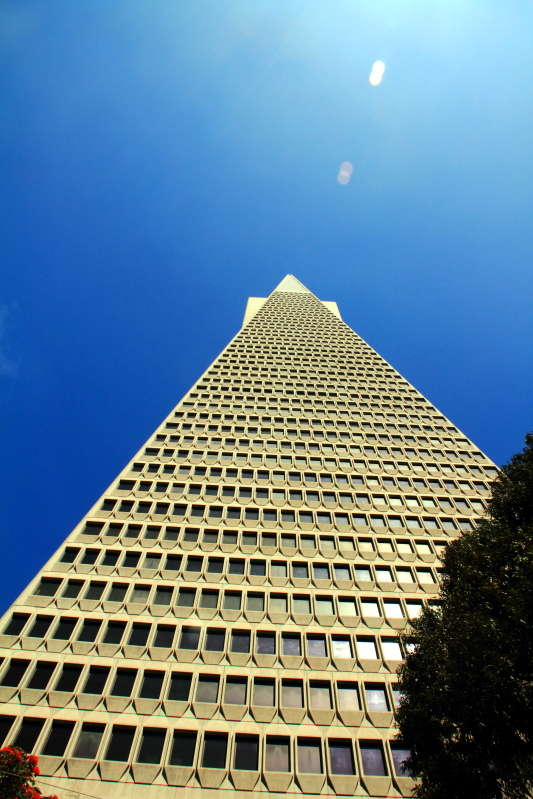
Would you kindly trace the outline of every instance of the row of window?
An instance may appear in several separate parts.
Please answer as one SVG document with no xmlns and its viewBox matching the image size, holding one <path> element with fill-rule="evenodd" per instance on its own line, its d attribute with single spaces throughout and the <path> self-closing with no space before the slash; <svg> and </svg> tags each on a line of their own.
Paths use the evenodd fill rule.
<svg viewBox="0 0 533 799">
<path fill-rule="evenodd" d="M 299 614 L 316 617 L 319 622 L 324 616 L 338 617 L 342 620 L 363 617 L 407 618 L 401 598 L 387 599 L 376 598 L 311 595 L 298 595 L 249 591 L 245 595 L 240 591 L 227 590 L 222 592 L 217 589 L 175 588 L 171 585 L 111 582 L 92 580 L 87 583 L 81 580 L 70 579 L 64 583 L 61 599 L 78 599 L 85 603 L 112 603 L 113 607 L 103 606 L 104 611 L 117 612 L 116 605 L 152 605 L 162 607 L 209 609 L 216 611 L 244 611 L 264 614 L 268 612 L 272 620 L 279 621 L 278 613 L 286 617 L 290 612 L 296 620 Z M 411 569 L 393 571 L 386 567 L 376 571 L 376 578 L 385 590 L 393 589 L 397 581 L 405 590 L 414 591 L 416 586 Z M 57 594 L 62 581 L 52 578 L 43 578 L 35 591 L 35 596 L 51 597 Z M 437 584 L 431 569 L 416 569 L 419 585 L 426 585 L 432 593 L 437 591 Z M 372 585 L 372 573 L 370 568 L 361 568 L 357 573 L 361 588 Z M 318 567 L 314 572 L 315 583 L 331 583 L 327 568 Z M 420 608 L 420 602 L 410 602 L 406 603 L 407 615 L 412 616 L 411 608 Z M 231 564 L 238 576 L 244 567 L 242 563 Z M 194 562 L 189 564 L 192 571 L 198 566 Z M 304 574 L 308 571 L 303 569 L 292 572 Z M 309 577 L 301 577 L 304 582 L 309 583 Z M 317 585 L 323 589 L 329 585 Z M 382 602 L 385 612 L 380 610 Z"/>
<path fill-rule="evenodd" d="M 252 500 L 284 504 L 288 502 L 298 507 L 305 503 L 311 507 L 318 505 L 353 507 L 357 505 L 363 509 L 373 505 L 377 510 L 390 507 L 394 510 L 431 511 L 442 510 L 447 513 L 456 509 L 462 512 L 473 511 L 481 515 L 485 510 L 485 504 L 481 499 L 473 498 L 468 500 L 462 497 L 437 496 L 354 493 L 350 491 L 326 491 L 274 488 L 212 484 L 208 483 L 184 483 L 141 480 L 137 482 L 133 480 L 120 479 L 116 491 L 145 496 L 150 493 L 163 496 L 168 495 L 173 499 L 186 494 L 190 502 L 201 496 L 208 501 L 213 501 L 217 498 L 229 502 L 235 499 L 240 500 L 245 504 Z M 145 512 L 144 507 L 150 512 L 152 506 L 149 501 L 136 504 L 135 512 Z M 347 484 L 340 480 L 341 487 Z M 316 483 L 315 479 L 306 482 Z M 443 481 L 448 484 L 454 481 Z"/>
<path fill-rule="evenodd" d="M 185 571 L 203 572 L 204 568 L 210 573 L 231 574 L 248 574 L 252 576 L 265 576 L 278 578 L 333 579 L 340 581 L 362 580 L 361 574 L 369 573 L 370 567 L 366 564 L 354 565 L 354 578 L 349 564 L 303 563 L 292 561 L 290 575 L 287 561 L 271 561 L 252 559 L 248 564 L 244 559 L 230 558 L 228 566 L 224 567 L 224 558 L 209 557 L 205 566 L 202 557 L 189 555 Z M 109 550 L 87 548 L 83 550 L 77 547 L 66 546 L 58 563 L 79 566 L 99 566 L 108 569 L 120 568 L 178 572 L 182 570 L 182 555 L 143 552 L 136 550 Z M 442 556 L 446 543 L 442 541 L 391 539 L 378 538 L 376 542 L 378 554 L 387 556 L 390 561 L 397 553 L 415 558 L 414 554 L 434 559 Z M 219 536 L 219 531 L 204 530 L 200 540 L 199 531 L 186 528 L 182 540 L 184 542 L 200 542 L 211 550 L 214 544 L 234 540 L 225 535 Z M 377 582 L 391 582 L 389 566 L 377 566 L 375 572 Z M 277 548 L 276 535 L 264 534 L 261 539 L 261 547 Z M 372 551 L 373 540 L 360 539 L 359 545 L 362 551 Z M 339 543 L 342 548 L 346 543 L 342 538 Z M 386 580 L 382 579 L 382 573 L 390 576 Z"/>
<path fill-rule="evenodd" d="M 60 665 L 55 661 L 12 658 L 2 670 L 1 687 L 8 688 L 125 698 L 199 703 L 294 709 L 313 711 L 332 711 L 322 719 L 331 722 L 335 713 L 347 722 L 356 720 L 344 714 L 364 712 L 377 726 L 390 727 L 394 710 L 399 705 L 400 695 L 395 683 L 365 681 L 360 684 L 355 680 L 279 679 L 260 677 L 250 678 L 237 674 L 181 672 L 150 668 L 140 669 L 120 666 L 116 668 L 67 662 Z M 392 714 L 387 717 L 372 717 L 376 713 Z M 315 721 L 320 721 L 320 715 L 315 713 Z M 317 640 L 316 650 L 320 652 L 320 644 Z"/>
<path fill-rule="evenodd" d="M 462 490 L 486 490 L 486 484 L 479 481 L 456 480 L 431 477 L 427 479 L 402 477 L 367 475 L 339 473 L 341 474 L 291 471 L 287 472 L 293 465 L 293 458 L 289 456 L 274 456 L 266 455 L 264 460 L 269 469 L 232 468 L 181 465 L 177 468 L 172 464 L 161 465 L 157 463 L 135 462 L 132 466 L 131 472 L 143 472 L 150 476 L 160 473 L 164 480 L 169 480 L 173 476 L 196 479 L 208 478 L 215 481 L 224 479 L 228 482 L 237 481 L 307 483 L 331 486 L 335 484 L 342 488 L 350 485 L 361 486 L 367 484 L 370 489 L 383 487 L 393 489 L 397 488 L 409 490 L 414 489 L 423 491 Z M 460 476 L 470 476 L 469 471 L 476 476 L 496 477 L 496 470 L 485 469 L 487 475 L 478 467 L 457 465 L 456 470 Z M 447 476 L 455 477 L 453 466 L 432 464 L 427 468 L 438 477 L 441 470 Z M 295 465 L 300 468 L 307 464 L 299 463 L 297 459 Z M 253 456 L 258 458 L 258 464 L 263 462 L 262 456 Z M 412 464 L 426 470 L 421 464 Z M 282 469 L 273 471 L 279 465 Z"/>
<path fill-rule="evenodd" d="M 80 534 L 93 540 L 99 537 L 117 540 L 120 536 L 122 545 L 129 547 L 140 539 L 144 546 L 154 546 L 158 540 L 164 548 L 173 548 L 179 540 L 183 549 L 193 549 L 195 543 L 203 549 L 212 549 L 215 543 L 226 552 L 231 552 L 239 547 L 248 554 L 259 547 L 265 554 L 273 554 L 278 547 L 283 554 L 295 554 L 298 549 L 304 557 L 314 557 L 318 548 L 326 557 L 332 557 L 337 550 L 341 556 L 353 559 L 357 552 L 369 560 L 388 552 L 387 559 L 394 559 L 397 553 L 409 560 L 414 554 L 413 546 L 408 539 L 390 538 L 376 538 L 370 535 L 354 537 L 343 535 L 338 536 L 305 534 L 297 535 L 291 532 L 278 533 L 264 530 L 259 534 L 246 529 L 242 531 L 189 527 L 182 528 L 174 525 L 162 525 L 93 521 L 87 521 Z M 457 533 L 457 526 L 452 519 L 441 518 L 440 523 L 449 536 Z M 424 532 L 415 518 L 407 518 L 409 532 Z M 439 557 L 446 543 L 437 540 L 433 544 Z M 434 535 L 437 528 L 426 521 L 427 531 Z"/>
<path fill-rule="evenodd" d="M 474 529 L 471 520 L 467 518 L 459 518 L 455 521 L 450 518 L 444 518 L 372 514 L 319 511 L 315 512 L 309 509 L 297 511 L 289 509 L 263 508 L 226 505 L 212 505 L 158 502 L 136 501 L 121 499 L 105 498 L 96 514 L 123 514 L 122 518 L 129 516 L 143 519 L 149 517 L 155 520 L 162 521 L 167 518 L 179 521 L 188 518 L 198 525 L 205 517 L 208 523 L 215 524 L 220 521 L 224 520 L 233 525 L 242 521 L 257 524 L 277 524 L 294 526 L 298 524 L 303 529 L 313 526 L 331 529 L 333 525 L 341 531 L 347 528 L 390 528 L 397 532 L 399 528 L 438 530 L 442 528 L 446 531 L 467 530 Z M 448 512 L 455 510 L 450 499 L 443 498 L 442 509 Z"/>
<path fill-rule="evenodd" d="M 16 721 L 14 716 L 0 716 L 0 733 L 12 745 L 47 756 L 78 758 L 97 762 L 101 761 L 176 766 L 192 768 L 255 772 L 287 773 L 295 771 L 299 775 L 334 775 L 351 776 L 360 773 L 364 776 L 387 776 L 406 777 L 404 763 L 410 753 L 404 746 L 391 742 L 388 746 L 378 739 L 326 738 L 312 737 L 266 736 L 262 739 L 255 735 L 237 734 L 231 740 L 228 733 L 199 733 L 195 731 L 146 726 L 141 728 L 122 724 L 106 725 L 101 723 L 64 721 L 55 719 L 47 724 L 47 719 L 26 717 Z"/>
<path fill-rule="evenodd" d="M 420 432 L 437 432 L 444 434 L 458 435 L 458 430 L 454 427 L 432 426 L 441 422 L 445 423 L 445 418 L 437 416 L 433 417 L 429 416 L 410 415 L 403 413 L 362 412 L 356 409 L 356 403 L 349 403 L 349 411 L 344 410 L 338 411 L 334 403 L 329 401 L 327 410 L 319 407 L 309 408 L 309 413 L 314 425 L 320 426 L 324 420 L 324 426 L 333 426 L 339 416 L 343 419 L 362 420 L 350 422 L 349 426 L 366 429 L 411 431 Z M 172 418 L 180 421 L 169 421 L 163 426 L 166 430 L 189 429 L 184 425 L 194 423 L 194 429 L 205 430 L 205 422 L 214 421 L 220 422 L 227 421 L 240 423 L 265 424 L 301 425 L 308 426 L 307 417 L 279 417 L 214 413 L 202 413 L 179 411 L 174 411 Z M 313 405 L 312 401 L 304 401 L 303 405 Z M 339 426 L 346 427 L 346 423 L 339 422 Z M 324 405 L 315 401 L 314 405 Z M 420 425 L 420 421 L 425 423 Z"/>
<path fill-rule="evenodd" d="M 37 614 L 28 624 L 29 614 L 14 613 L 3 634 L 60 641 L 68 641 L 75 638 L 76 642 L 107 644 L 144 648 L 148 647 L 200 651 L 225 652 L 251 655 L 250 653 L 297 657 L 313 657 L 356 660 L 379 660 L 396 662 L 404 658 L 397 638 L 389 636 L 351 635 L 347 633 L 326 635 L 309 633 L 305 636 L 306 652 L 303 651 L 303 636 L 298 632 L 285 632 L 281 634 L 281 647 L 276 645 L 277 633 L 270 631 L 257 631 L 232 628 L 229 635 L 225 628 L 203 628 L 189 625 L 155 624 L 140 622 L 110 621 L 106 623 L 100 619 L 63 616 L 59 617 Z"/>
<path fill-rule="evenodd" d="M 421 448 L 416 450 L 410 447 L 405 448 L 369 445 L 361 447 L 357 444 L 312 443 L 299 440 L 244 439 L 188 436 L 170 436 L 165 449 L 159 449 L 162 443 L 156 439 L 144 449 L 144 456 L 182 459 L 189 457 L 186 449 L 176 449 L 179 443 L 188 447 L 196 446 L 205 448 L 209 446 L 219 448 L 223 446 L 237 452 L 237 448 L 255 451 L 274 450 L 331 454 L 337 453 L 341 456 L 340 465 L 346 468 L 367 468 L 364 461 L 352 461 L 341 458 L 349 453 L 359 456 L 387 458 L 391 457 L 397 461 L 407 458 L 412 459 L 442 460 L 446 458 L 452 461 L 460 459 L 467 461 L 475 460 L 484 461 L 484 456 L 478 452 Z M 402 464 L 391 463 L 384 463 L 384 468 L 402 468 Z M 331 459 L 331 468 L 337 468 L 335 459 Z M 316 466 L 322 469 L 320 460 Z M 216 458 L 217 453 L 208 453 Z M 313 458 L 310 458 L 310 465 L 313 466 Z"/>
</svg>

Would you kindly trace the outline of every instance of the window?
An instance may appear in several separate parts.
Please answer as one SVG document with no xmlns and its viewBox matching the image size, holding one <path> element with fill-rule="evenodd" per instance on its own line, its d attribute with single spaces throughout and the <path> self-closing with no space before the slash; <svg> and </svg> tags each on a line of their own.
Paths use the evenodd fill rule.
<svg viewBox="0 0 533 799">
<path fill-rule="evenodd" d="M 318 596 L 315 601 L 316 605 L 316 611 L 317 615 L 334 615 L 333 601 L 331 597 L 323 597 Z"/>
<path fill-rule="evenodd" d="M 200 634 L 200 627 L 193 627 L 183 626 L 180 641 L 179 648 L 183 649 L 196 650 L 198 646 Z"/>
<path fill-rule="evenodd" d="M 224 610 L 240 610 L 241 604 L 241 593 L 227 591 L 224 595 Z"/>
<path fill-rule="evenodd" d="M 387 774 L 382 746 L 381 742 L 375 741 L 360 741 L 360 748 L 364 775 L 369 776 L 386 776 Z"/>
<path fill-rule="evenodd" d="M 292 566 L 292 572 L 293 578 L 308 579 L 309 576 L 307 564 L 303 563 L 294 563 Z"/>
<path fill-rule="evenodd" d="M 242 630 L 233 630 L 231 638 L 231 653 L 249 653 L 250 649 L 250 632 Z"/>
<path fill-rule="evenodd" d="M 208 629 L 206 638 L 205 649 L 207 651 L 224 652 L 225 636 L 225 629 Z"/>
<path fill-rule="evenodd" d="M 372 577 L 371 572 L 369 567 L 363 566 L 356 566 L 355 569 L 356 580 L 360 582 L 372 582 Z"/>
<path fill-rule="evenodd" d="M 153 699 L 159 699 L 164 677 L 166 672 L 159 671 L 145 670 L 143 677 L 143 680 L 139 696 L 142 698 Z"/>
<path fill-rule="evenodd" d="M 22 631 L 26 623 L 29 618 L 29 614 L 14 613 L 10 621 L 4 631 L 4 635 L 9 635 L 18 636 Z"/>
<path fill-rule="evenodd" d="M 194 606 L 196 591 L 195 589 L 189 589 L 181 588 L 179 589 L 177 605 L 179 607 L 192 607 Z"/>
<path fill-rule="evenodd" d="M 1 685 L 8 687 L 14 687 L 18 686 L 31 661 L 13 658 L 10 663 L 9 667 L 3 678 Z"/>
<path fill-rule="evenodd" d="M 238 770 L 247 770 L 256 771 L 258 768 L 259 740 L 258 736 L 243 735 L 237 735 L 235 742 L 235 757 L 234 768 Z"/>
<path fill-rule="evenodd" d="M 381 643 L 383 654 L 385 660 L 402 660 L 402 654 L 400 646 L 397 639 L 391 638 L 382 638 Z"/>
<path fill-rule="evenodd" d="M 73 755 L 76 758 L 84 758 L 94 760 L 98 752 L 105 727 L 106 725 L 84 722 Z"/>
<path fill-rule="evenodd" d="M 69 664 L 65 663 L 63 667 L 60 677 L 55 687 L 55 690 L 61 692 L 74 692 L 83 668 L 82 665 L 76 664 Z"/>
<path fill-rule="evenodd" d="M 118 668 L 113 686 L 110 695 L 115 696 L 130 697 L 136 677 L 138 673 L 136 669 Z"/>
<path fill-rule="evenodd" d="M 194 756 L 196 744 L 197 733 L 193 731 L 182 731 L 176 730 L 174 733 L 172 748 L 169 764 L 175 766 L 191 767 L 194 762 Z"/>
<path fill-rule="evenodd" d="M 226 681 L 224 700 L 225 704 L 246 705 L 246 694 L 247 682 L 246 678 L 232 677 L 228 677 Z"/>
<path fill-rule="evenodd" d="M 389 708 L 387 700 L 385 686 L 382 684 L 377 684 L 367 683 L 365 686 L 365 693 L 368 710 L 374 712 L 388 712 Z"/>
<path fill-rule="evenodd" d="M 196 694 L 196 701 L 206 703 L 216 703 L 218 696 L 219 680 L 218 676 L 212 676 L 202 675 L 199 677 Z"/>
<path fill-rule="evenodd" d="M 355 766 L 351 743 L 350 741 L 346 740 L 329 739 L 328 743 L 331 767 L 332 774 L 345 775 L 355 775 Z"/>
<path fill-rule="evenodd" d="M 355 599 L 350 598 L 346 597 L 340 597 L 338 601 L 339 607 L 339 615 L 346 617 L 353 617 L 357 616 L 357 609 Z"/>
<path fill-rule="evenodd" d="M 247 610 L 251 611 L 260 612 L 264 611 L 264 594 L 255 594 L 249 593 L 247 596 Z"/>
<path fill-rule="evenodd" d="M 41 582 L 34 591 L 34 595 L 38 596 L 53 597 L 56 593 L 62 581 L 60 579 L 48 578 L 42 578 Z"/>
<path fill-rule="evenodd" d="M 293 708 L 303 708 L 303 687 L 301 681 L 289 680 L 282 680 L 281 697 L 281 703 L 282 707 Z"/>
<path fill-rule="evenodd" d="M 90 666 L 89 673 L 83 689 L 83 693 L 92 694 L 103 694 L 108 675 L 109 675 L 110 668 L 106 667 Z"/>
<path fill-rule="evenodd" d="M 300 634 L 293 634 L 283 633 L 282 636 L 282 654 L 285 656 L 301 656 L 301 651 Z"/>
<path fill-rule="evenodd" d="M 189 697 L 192 678 L 192 674 L 186 673 L 172 672 L 171 681 L 167 699 L 174 701 L 188 701 Z"/>
<path fill-rule="evenodd" d="M 307 637 L 307 649 L 309 657 L 327 657 L 326 643 L 324 635 L 317 635 L 309 634 Z"/>
<path fill-rule="evenodd" d="M 332 708 L 330 685 L 328 682 L 312 680 L 310 684 L 310 696 L 311 708 L 329 710 Z"/>
<path fill-rule="evenodd" d="M 102 624 L 102 620 L 96 620 L 86 619 L 80 632 L 77 641 L 91 642 L 95 641 L 99 631 Z M 57 631 L 55 637 L 57 636 Z"/>
<path fill-rule="evenodd" d="M 227 745 L 228 736 L 211 733 L 205 733 L 204 747 L 202 762 L 202 768 L 217 768 L 221 769 L 225 768 L 226 761 Z"/>
<path fill-rule="evenodd" d="M 275 688 L 274 680 L 256 678 L 254 682 L 253 699 L 252 704 L 258 706 L 265 706 L 272 707 L 274 706 Z"/>
<path fill-rule="evenodd" d="M 275 654 L 275 633 L 258 633 L 256 640 L 256 650 L 257 654 L 266 654 L 271 655 Z"/>
<path fill-rule="evenodd" d="M 166 735 L 166 729 L 156 728 L 143 728 L 142 739 L 140 750 L 137 757 L 137 762 L 141 763 L 156 764 L 160 763 Z"/>
<path fill-rule="evenodd" d="M 353 657 L 350 639 L 348 637 L 334 636 L 332 638 L 332 656 L 335 658 L 344 659 Z"/>
<path fill-rule="evenodd" d="M 134 727 L 119 725 L 113 725 L 111 737 L 107 750 L 105 758 L 107 760 L 125 762 L 128 760 L 136 728 Z"/>
<path fill-rule="evenodd" d="M 108 644 L 120 644 L 126 626 L 126 622 L 120 622 L 110 621 L 107 628 L 105 635 L 103 639 L 103 643 Z"/>
<path fill-rule="evenodd" d="M 360 659 L 377 659 L 377 652 L 375 643 L 375 639 L 371 637 L 357 637 L 357 647 L 358 655 Z"/>
<path fill-rule="evenodd" d="M 401 777 L 409 776 L 408 772 L 405 768 L 405 762 L 410 756 L 410 750 L 399 744 L 391 743 L 391 751 L 394 769 L 396 776 Z"/>
<path fill-rule="evenodd" d="M 318 739 L 298 738 L 297 748 L 298 764 L 298 771 L 301 773 L 318 774 L 322 774 L 322 763 L 320 747 L 320 742 Z"/>
<path fill-rule="evenodd" d="M 74 726 L 74 722 L 54 720 L 45 745 L 42 751 L 42 755 L 49 756 L 62 757 L 69 742 Z"/>
<path fill-rule="evenodd" d="M 290 769 L 289 744 L 289 739 L 280 737 L 271 736 L 267 736 L 265 752 L 265 770 L 269 772 L 288 772 Z"/>
<path fill-rule="evenodd" d="M 128 642 L 128 645 L 132 646 L 136 646 L 145 647 L 151 627 L 151 625 L 139 623 L 134 623 L 132 628 Z"/>
</svg>

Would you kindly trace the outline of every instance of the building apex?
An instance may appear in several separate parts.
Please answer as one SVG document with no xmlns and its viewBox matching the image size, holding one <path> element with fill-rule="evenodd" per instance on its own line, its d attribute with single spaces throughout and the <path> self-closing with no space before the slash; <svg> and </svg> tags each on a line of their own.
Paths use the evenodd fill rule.
<svg viewBox="0 0 533 799">
<path fill-rule="evenodd" d="M 308 293 L 311 293 L 299 280 L 292 275 L 288 274 L 284 278 L 280 283 L 274 290 L 274 292 Z"/>
</svg>

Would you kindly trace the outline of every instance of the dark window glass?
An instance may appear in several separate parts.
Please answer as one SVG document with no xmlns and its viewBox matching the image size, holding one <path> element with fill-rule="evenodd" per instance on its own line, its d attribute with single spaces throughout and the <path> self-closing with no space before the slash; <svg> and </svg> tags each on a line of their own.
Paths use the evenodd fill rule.
<svg viewBox="0 0 533 799">
<path fill-rule="evenodd" d="M 113 686 L 113 687 L 110 693 L 111 696 L 115 696 L 130 697 L 137 674 L 137 669 L 118 668 Z"/>
<path fill-rule="evenodd" d="M 72 599 L 77 598 L 85 582 L 78 580 L 68 580 L 68 581 L 61 595 L 62 597 L 67 599 L 72 598 Z"/>
<path fill-rule="evenodd" d="M 2 680 L 1 686 L 14 687 L 18 686 L 29 665 L 30 661 L 26 660 L 13 658 L 10 663 L 9 667 Z"/>
<path fill-rule="evenodd" d="M 2 745 L 6 738 L 12 726 L 15 717 L 6 715 L 0 715 L 0 746 Z"/>
<path fill-rule="evenodd" d="M 74 726 L 74 722 L 54 720 L 47 740 L 42 752 L 43 755 L 59 757 L 62 757 L 69 742 Z"/>
<path fill-rule="evenodd" d="M 58 588 L 62 581 L 60 579 L 50 578 L 42 578 L 40 585 L 35 589 L 34 595 L 40 596 L 53 597 L 56 593 Z"/>
<path fill-rule="evenodd" d="M 404 763 L 410 756 L 410 750 L 399 744 L 391 744 L 391 751 L 395 773 L 399 777 L 406 777 L 410 775 L 404 767 Z"/>
<path fill-rule="evenodd" d="M 173 589 L 169 587 L 163 587 L 159 586 L 156 591 L 155 597 L 153 600 L 153 604 L 167 606 L 171 604 L 172 599 Z"/>
<path fill-rule="evenodd" d="M 382 747 L 379 742 L 369 741 L 360 741 L 360 747 L 364 774 L 368 776 L 385 776 L 387 775 Z"/>
<path fill-rule="evenodd" d="M 56 666 L 56 662 L 40 661 L 37 662 L 35 670 L 27 686 L 28 688 L 41 690 L 46 688 L 54 671 Z"/>
<path fill-rule="evenodd" d="M 42 638 L 44 637 L 50 625 L 53 620 L 53 616 L 46 616 L 38 615 L 35 620 L 28 634 L 29 637 Z"/>
<path fill-rule="evenodd" d="M 351 743 L 349 741 L 335 740 L 329 740 L 329 750 L 332 773 L 340 775 L 355 775 L 355 768 Z"/>
<path fill-rule="evenodd" d="M 94 642 L 97 636 L 101 626 L 102 622 L 101 620 L 92 620 L 86 619 L 81 630 L 77 640 L 80 641 L 90 642 Z"/>
<path fill-rule="evenodd" d="M 250 631 L 235 630 L 232 632 L 231 643 L 231 652 L 240 653 L 248 653 L 250 650 Z"/>
<path fill-rule="evenodd" d="M 282 654 L 286 656 L 301 656 L 301 644 L 299 635 L 282 634 Z"/>
<path fill-rule="evenodd" d="M 271 633 L 258 633 L 256 641 L 257 641 L 257 654 L 275 654 L 275 634 Z"/>
<path fill-rule="evenodd" d="M 314 657 L 326 657 L 327 655 L 325 637 L 323 636 L 308 636 L 307 641 L 308 655 Z"/>
<path fill-rule="evenodd" d="M 235 769 L 256 771 L 258 767 L 259 739 L 255 736 L 237 735 L 235 746 L 235 761 L 234 765 Z"/>
<path fill-rule="evenodd" d="M 217 591 L 202 590 L 200 602 L 200 607 L 204 608 L 215 609 L 218 604 L 218 600 L 219 592 Z"/>
<path fill-rule="evenodd" d="M 64 663 L 61 675 L 55 687 L 55 691 L 66 692 L 74 692 L 83 668 L 82 664 L 70 664 Z"/>
<path fill-rule="evenodd" d="M 208 562 L 207 573 L 223 573 L 223 565 L 224 561 L 222 559 L 214 558 L 209 558 Z"/>
<path fill-rule="evenodd" d="M 122 568 L 130 568 L 134 569 L 136 568 L 140 558 L 140 552 L 127 552 L 122 563 Z"/>
<path fill-rule="evenodd" d="M 107 601 L 113 602 L 117 602 L 121 603 L 124 601 L 128 587 L 128 584 L 113 583 L 111 587 L 107 596 Z"/>
<path fill-rule="evenodd" d="M 166 729 L 154 728 L 145 728 L 143 731 L 142 741 L 139 753 L 136 760 L 141 763 L 158 764 L 160 763 L 164 743 L 166 734 Z"/>
<path fill-rule="evenodd" d="M 69 640 L 75 627 L 78 620 L 77 618 L 65 617 L 61 617 L 53 635 L 53 639 L 64 640 Z"/>
<path fill-rule="evenodd" d="M 196 591 L 193 589 L 180 589 L 178 595 L 177 605 L 180 607 L 192 607 L 194 606 Z"/>
<path fill-rule="evenodd" d="M 225 630 L 215 630 L 211 629 L 207 631 L 207 635 L 205 649 L 208 651 L 213 651 L 220 652 L 224 651 L 225 635 Z"/>
<path fill-rule="evenodd" d="M 176 627 L 172 625 L 157 625 L 157 630 L 153 646 L 160 648 L 171 648 L 174 638 Z"/>
<path fill-rule="evenodd" d="M 104 690 L 107 679 L 110 669 L 107 667 L 103 667 L 91 666 L 89 670 L 89 674 L 83 689 L 83 693 L 94 694 L 102 694 Z"/>
<path fill-rule="evenodd" d="M 196 627 L 192 627 L 184 626 L 182 630 L 179 648 L 184 649 L 196 650 L 198 646 L 200 634 L 200 628 Z"/>
<path fill-rule="evenodd" d="M 105 759 L 107 760 L 124 762 L 128 760 L 136 728 L 128 726 L 114 725 L 113 728 L 110 742 L 107 750 Z"/>
<path fill-rule="evenodd" d="M 250 574 L 256 576 L 266 576 L 266 561 L 251 561 L 250 568 Z"/>
<path fill-rule="evenodd" d="M 196 732 L 187 732 L 175 731 L 173 741 L 172 750 L 169 762 L 169 765 L 189 767 L 193 766 L 197 734 Z"/>
<path fill-rule="evenodd" d="M 188 701 L 189 697 L 192 678 L 192 674 L 174 672 L 172 675 L 168 696 L 168 700 L 181 701 Z"/>
<path fill-rule="evenodd" d="M 325 564 L 313 564 L 313 571 L 314 579 L 324 579 L 328 580 L 330 576 L 329 573 L 329 567 Z"/>
<path fill-rule="evenodd" d="M 116 565 L 120 553 L 117 551 L 113 551 L 107 550 L 102 562 L 103 566 L 113 567 Z"/>
<path fill-rule="evenodd" d="M 24 717 L 20 728 L 13 745 L 21 748 L 26 752 L 32 752 L 45 722 L 45 719 L 32 718 Z"/>
<path fill-rule="evenodd" d="M 95 563 L 98 556 L 101 550 L 93 549 L 86 549 L 84 554 L 81 560 L 81 563 L 87 565 L 91 565 Z"/>
<path fill-rule="evenodd" d="M 132 646 L 145 646 L 147 641 L 151 626 L 151 625 L 139 623 L 134 623 L 129 637 L 128 644 Z"/>
<path fill-rule="evenodd" d="M 159 699 L 165 673 L 160 671 L 145 670 L 140 696 L 142 698 Z"/>
<path fill-rule="evenodd" d="M 190 572 L 195 572 L 199 573 L 202 570 L 203 558 L 188 556 L 186 570 Z"/>
<path fill-rule="evenodd" d="M 10 621 L 4 631 L 4 635 L 11 635 L 18 636 L 22 631 L 26 623 L 29 618 L 29 614 L 14 613 Z"/>
<path fill-rule="evenodd" d="M 206 733 L 204 741 L 204 749 L 202 761 L 202 767 L 207 768 L 225 768 L 227 747 L 227 735 L 220 735 L 212 733 Z"/>
<path fill-rule="evenodd" d="M 244 560 L 230 559 L 229 564 L 229 573 L 231 574 L 244 575 L 244 568 L 245 564 Z"/>
<path fill-rule="evenodd" d="M 126 625 L 126 622 L 115 622 L 111 621 L 108 625 L 105 635 L 103 639 L 103 643 L 110 644 L 120 644 L 123 636 Z"/>
<path fill-rule="evenodd" d="M 181 566 L 182 556 L 180 555 L 167 555 L 165 566 L 165 570 L 175 572 L 179 571 Z"/>
<path fill-rule="evenodd" d="M 73 563 L 76 558 L 77 554 L 80 552 L 80 548 L 73 548 L 67 547 L 64 552 L 60 562 L 65 563 Z"/>
</svg>

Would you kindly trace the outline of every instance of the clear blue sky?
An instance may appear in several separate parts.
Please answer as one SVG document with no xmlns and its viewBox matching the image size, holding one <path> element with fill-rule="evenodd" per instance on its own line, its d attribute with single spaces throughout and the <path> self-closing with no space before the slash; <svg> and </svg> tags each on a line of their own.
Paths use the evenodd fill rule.
<svg viewBox="0 0 533 799">
<path fill-rule="evenodd" d="M 9 604 L 239 327 L 248 295 L 266 296 L 286 273 L 293 273 L 322 299 L 337 300 L 345 320 L 499 464 L 519 449 L 532 425 L 533 83 L 533 4 L 511 0 L 222 0 L 2 0 L 2 272 L 0 378 L 2 386 L 3 448 L 0 610 Z M 376 59 L 387 65 L 381 85 L 372 87 L 367 78 Z M 354 164 L 351 182 L 340 186 L 336 175 L 343 161 Z"/>
</svg>

